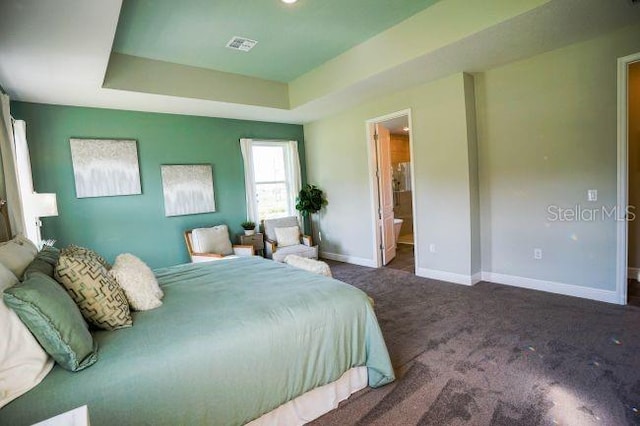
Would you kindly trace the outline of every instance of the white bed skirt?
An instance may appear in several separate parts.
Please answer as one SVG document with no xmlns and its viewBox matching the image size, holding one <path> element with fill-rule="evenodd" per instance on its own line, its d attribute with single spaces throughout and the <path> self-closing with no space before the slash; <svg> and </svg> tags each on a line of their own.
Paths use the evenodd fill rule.
<svg viewBox="0 0 640 426">
<path fill-rule="evenodd" d="M 338 380 L 311 390 L 250 422 L 247 426 L 298 425 L 303 425 L 316 419 L 337 407 L 340 402 L 347 399 L 350 395 L 366 387 L 368 383 L 368 377 L 366 365 L 348 369 Z"/>
</svg>

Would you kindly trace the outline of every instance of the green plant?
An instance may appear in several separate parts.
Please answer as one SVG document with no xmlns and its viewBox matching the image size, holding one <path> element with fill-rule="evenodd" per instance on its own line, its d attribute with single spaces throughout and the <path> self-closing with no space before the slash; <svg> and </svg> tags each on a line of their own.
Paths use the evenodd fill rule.
<svg viewBox="0 0 640 426">
<path fill-rule="evenodd" d="M 302 213 L 302 215 L 306 217 L 321 210 L 322 207 L 328 203 L 324 195 L 323 191 L 314 185 L 306 184 L 300 191 L 296 200 L 296 204 L 295 208 Z"/>
<path fill-rule="evenodd" d="M 256 226 L 256 224 L 252 221 L 245 221 L 241 223 L 241 227 L 245 230 L 254 230 Z"/>
</svg>

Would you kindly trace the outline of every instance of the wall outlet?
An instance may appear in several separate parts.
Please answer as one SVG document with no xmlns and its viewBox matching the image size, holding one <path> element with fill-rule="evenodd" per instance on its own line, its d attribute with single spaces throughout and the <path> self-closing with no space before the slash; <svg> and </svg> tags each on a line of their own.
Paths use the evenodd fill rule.
<svg viewBox="0 0 640 426">
<path fill-rule="evenodd" d="M 589 189 L 587 192 L 588 197 L 588 201 L 593 202 L 597 201 L 598 196 L 598 192 L 597 189 Z"/>
<path fill-rule="evenodd" d="M 436 245 L 432 243 L 430 244 L 429 245 L 429 252 L 432 253 L 436 253 Z"/>
<path fill-rule="evenodd" d="M 541 260 L 542 258 L 542 249 L 538 248 L 534 248 L 533 255 L 534 259 L 537 260 Z"/>
</svg>

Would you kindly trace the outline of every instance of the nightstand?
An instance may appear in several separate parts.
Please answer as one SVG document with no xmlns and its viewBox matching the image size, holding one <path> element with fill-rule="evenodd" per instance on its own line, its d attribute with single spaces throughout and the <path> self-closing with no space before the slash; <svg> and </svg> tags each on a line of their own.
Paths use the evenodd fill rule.
<svg viewBox="0 0 640 426">
<path fill-rule="evenodd" d="M 264 257 L 264 241 L 262 233 L 256 233 L 252 235 L 240 235 L 240 245 L 252 245 L 256 253 Z"/>
</svg>

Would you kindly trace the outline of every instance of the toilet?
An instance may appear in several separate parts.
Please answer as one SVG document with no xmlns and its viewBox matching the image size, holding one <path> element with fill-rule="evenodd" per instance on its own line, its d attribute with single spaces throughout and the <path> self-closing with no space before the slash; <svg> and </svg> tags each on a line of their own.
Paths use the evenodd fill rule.
<svg viewBox="0 0 640 426">
<path fill-rule="evenodd" d="M 394 232 L 395 240 L 396 244 L 397 244 L 401 229 L 403 222 L 403 220 L 401 219 L 394 218 Z"/>
</svg>

